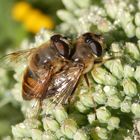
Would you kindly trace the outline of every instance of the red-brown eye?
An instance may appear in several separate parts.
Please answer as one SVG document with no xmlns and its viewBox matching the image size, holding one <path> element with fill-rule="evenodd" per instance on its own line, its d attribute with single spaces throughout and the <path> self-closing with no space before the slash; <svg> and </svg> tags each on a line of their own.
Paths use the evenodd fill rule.
<svg viewBox="0 0 140 140">
<path fill-rule="evenodd" d="M 102 47 L 99 42 L 94 39 L 92 35 L 92 33 L 86 33 L 84 34 L 83 35 L 85 40 L 85 44 L 86 42 L 87 44 L 91 49 L 96 56 L 100 57 L 102 54 Z"/>
<path fill-rule="evenodd" d="M 55 35 L 51 37 L 51 41 L 52 40 L 54 45 L 60 54 L 61 55 L 67 58 L 69 57 L 70 53 L 70 44 L 68 39 L 65 39 L 67 38 L 60 35 Z"/>
</svg>

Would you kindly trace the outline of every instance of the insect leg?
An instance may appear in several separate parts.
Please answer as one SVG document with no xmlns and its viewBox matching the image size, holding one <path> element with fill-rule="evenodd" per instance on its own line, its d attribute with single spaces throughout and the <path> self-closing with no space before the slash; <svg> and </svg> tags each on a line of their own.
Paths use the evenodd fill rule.
<svg viewBox="0 0 140 140">
<path fill-rule="evenodd" d="M 89 88 L 90 84 L 89 86 L 89 81 L 87 75 L 87 74 L 84 74 L 84 78 L 86 83 Z"/>
<path fill-rule="evenodd" d="M 96 59 L 94 63 L 94 67 L 98 67 L 102 65 L 106 62 L 110 60 L 119 59 L 123 57 L 118 56 L 114 57 L 116 56 L 113 57 L 105 58 Z"/>
<path fill-rule="evenodd" d="M 88 75 L 86 74 L 84 74 L 84 77 L 86 82 L 90 92 L 91 89 L 92 91 L 92 86 L 90 82 L 89 83 Z M 95 117 L 96 115 L 96 106 L 94 106 L 93 109 L 95 113 Z M 92 97 L 93 102 L 95 105 L 94 97 Z"/>
</svg>

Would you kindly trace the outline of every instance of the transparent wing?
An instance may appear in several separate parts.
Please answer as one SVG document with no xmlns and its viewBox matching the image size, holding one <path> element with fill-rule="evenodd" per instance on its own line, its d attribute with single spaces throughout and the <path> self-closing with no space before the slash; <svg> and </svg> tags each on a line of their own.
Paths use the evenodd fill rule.
<svg viewBox="0 0 140 140">
<path fill-rule="evenodd" d="M 84 69 L 78 66 L 73 66 L 75 67 L 70 67 L 70 68 L 59 73 L 55 75 L 51 81 L 51 83 L 47 91 L 46 96 L 51 97 L 53 97 L 53 103 L 59 104 L 63 104 L 67 103 L 67 102 L 69 98 L 72 94 L 74 90 L 75 89 L 79 79 L 82 73 L 83 70 Z"/>
<path fill-rule="evenodd" d="M 29 57 L 37 48 L 30 48 L 32 49 L 18 51 L 16 52 L 11 53 L 4 56 L 0 58 L 0 66 L 3 67 L 14 67 L 23 63 L 26 63 L 28 61 Z"/>
</svg>

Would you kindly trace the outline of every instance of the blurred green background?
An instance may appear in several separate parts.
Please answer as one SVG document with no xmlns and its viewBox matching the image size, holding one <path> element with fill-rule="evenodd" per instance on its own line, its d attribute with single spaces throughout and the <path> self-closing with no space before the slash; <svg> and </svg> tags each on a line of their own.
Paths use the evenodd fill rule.
<svg viewBox="0 0 140 140">
<path fill-rule="evenodd" d="M 0 33 L 0 50 L 3 51 L 9 47 L 13 48 L 18 47 L 21 41 L 25 38 L 32 37 L 32 35 L 36 33 L 37 32 L 34 32 L 40 29 L 36 26 L 38 21 L 44 20 L 43 18 L 50 16 L 50 19 L 54 25 L 48 25 L 48 29 L 54 29 L 56 24 L 57 24 L 60 22 L 58 18 L 56 17 L 56 13 L 57 9 L 59 9 L 63 7 L 63 6 L 60 0 L 54 0 L 56 1 L 48 0 L 30 0 L 26 1 L 12 0 L 1 0 L 0 9 L 0 19 L 1 17 L 0 28 L 1 32 Z M 36 30 L 34 31 L 32 31 L 31 27 L 27 27 L 27 26 L 31 26 L 25 22 L 29 22 L 29 20 L 32 20 L 32 28 L 38 28 L 33 30 Z M 31 19 L 31 16 L 36 16 L 36 19 L 34 18 Z M 30 9 L 27 8 L 29 5 Z M 48 23 L 43 24 L 44 25 Z M 27 24 L 29 25 L 25 25 L 25 24 Z"/>
<path fill-rule="evenodd" d="M 57 9 L 63 8 L 63 6 L 60 0 L 26 0 L 22 1 L 16 0 L 1 0 L 0 7 L 0 57 L 4 55 L 10 50 L 18 50 L 22 41 L 26 39 L 34 40 L 34 36 L 42 27 L 46 27 L 46 28 L 51 30 L 55 30 L 55 26 L 59 24 L 61 21 L 57 18 L 56 13 Z M 11 134 L 11 125 L 17 124 L 18 123 L 23 120 L 23 115 L 20 110 L 20 105 L 14 101 L 9 103 L 9 98 L 12 99 L 11 95 L 10 94 L 10 89 L 14 86 L 13 71 L 7 69 L 5 70 L 1 68 L 0 69 L 0 139 L 3 137 Z"/>
</svg>

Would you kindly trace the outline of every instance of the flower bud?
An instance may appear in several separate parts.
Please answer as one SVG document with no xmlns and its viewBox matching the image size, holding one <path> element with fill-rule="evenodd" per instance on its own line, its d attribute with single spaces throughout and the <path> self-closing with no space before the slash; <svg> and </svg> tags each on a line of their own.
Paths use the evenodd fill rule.
<svg viewBox="0 0 140 140">
<path fill-rule="evenodd" d="M 112 54 L 116 56 L 115 52 L 116 53 L 118 54 L 122 53 L 122 50 L 121 43 L 115 42 L 114 41 L 111 45 L 110 49 L 112 53 Z"/>
<path fill-rule="evenodd" d="M 96 92 L 94 93 L 93 94 L 93 99 L 96 103 L 101 104 L 105 104 L 107 99 L 107 98 L 104 92 Z"/>
<path fill-rule="evenodd" d="M 22 88 L 22 87 L 21 83 L 17 83 L 13 86 L 15 87 L 11 90 L 12 95 L 14 98 L 16 100 L 20 102 L 24 100 L 23 99 L 21 95 L 22 94 L 18 94 L 21 92 Z"/>
<path fill-rule="evenodd" d="M 12 133 L 15 138 L 17 137 L 20 138 L 27 137 L 31 137 L 30 129 L 27 129 L 25 125 L 23 124 L 25 123 L 21 123 L 19 124 L 18 124 L 14 126 L 12 126 Z"/>
<path fill-rule="evenodd" d="M 104 86 L 104 88 L 103 89 L 106 95 L 109 96 L 113 95 L 118 93 L 117 89 L 113 86 Z"/>
<path fill-rule="evenodd" d="M 123 57 L 123 53 L 122 44 L 118 42 L 113 42 L 111 45 L 110 49 L 111 53 L 109 55 L 111 55 L 115 57 L 120 57 L 120 59 L 122 55 Z M 110 56 L 110 57 L 111 57 L 112 56 Z M 115 59 L 114 58 L 114 60 L 115 60 Z M 117 60 L 117 59 L 116 58 L 116 60 Z"/>
<path fill-rule="evenodd" d="M 78 128 L 78 127 L 76 123 L 73 119 L 66 119 L 63 123 L 61 127 L 61 130 L 64 135 L 70 139 L 73 139 L 73 137 L 76 132 Z"/>
<path fill-rule="evenodd" d="M 90 109 L 88 107 L 84 106 L 82 102 L 78 101 L 75 103 L 75 106 L 79 112 L 84 113 L 85 113 Z"/>
<path fill-rule="evenodd" d="M 131 97 L 127 97 L 127 95 L 124 100 L 121 102 L 120 107 L 122 112 L 124 112 L 129 113 L 131 110 Z"/>
<path fill-rule="evenodd" d="M 24 125 L 26 125 L 26 128 L 39 128 L 41 126 L 41 122 L 39 120 L 32 118 L 28 119 L 27 118 L 24 122 Z"/>
<path fill-rule="evenodd" d="M 138 26 L 140 26 L 140 12 L 137 12 L 135 15 L 135 24 Z"/>
<path fill-rule="evenodd" d="M 86 86 L 79 87 L 81 88 L 78 90 L 78 91 L 80 95 L 83 94 L 87 94 L 89 92 L 89 88 L 87 88 L 87 84 L 86 82 Z"/>
<path fill-rule="evenodd" d="M 107 123 L 111 116 L 111 114 L 105 107 L 101 107 L 96 110 L 97 119 L 102 123 Z"/>
<path fill-rule="evenodd" d="M 77 7 L 77 6 L 74 1 L 72 1 L 62 0 L 63 3 L 68 10 L 72 11 L 78 8 Z"/>
<path fill-rule="evenodd" d="M 98 30 L 105 33 L 105 32 L 109 32 L 113 27 L 113 26 L 110 21 L 104 18 L 103 17 L 100 21 L 99 19 L 97 26 Z"/>
<path fill-rule="evenodd" d="M 108 127 L 107 125 L 108 130 L 113 130 L 119 128 L 120 119 L 117 117 L 111 117 L 108 122 Z"/>
<path fill-rule="evenodd" d="M 44 131 L 44 133 L 42 135 L 42 139 L 40 140 L 57 140 L 57 136 L 56 138 L 55 134 L 48 130 L 49 131 Z"/>
<path fill-rule="evenodd" d="M 100 84 L 106 85 L 110 85 L 115 86 L 117 83 L 117 79 L 112 75 L 110 75 L 112 74 L 108 72 L 104 69 L 100 67 L 98 67 L 94 68 L 91 72 L 91 73 L 95 81 Z"/>
<path fill-rule="evenodd" d="M 33 100 L 30 102 L 30 104 L 28 108 L 26 107 L 27 108 L 26 113 L 26 117 L 29 118 L 35 118 L 39 115 L 40 107 L 40 100 L 35 100 L 37 99 Z"/>
<path fill-rule="evenodd" d="M 128 12 L 123 10 L 123 9 L 120 8 L 117 14 L 117 20 L 118 18 L 123 28 L 125 28 L 128 23 L 132 23 L 131 22 L 133 18 L 132 15 Z"/>
<path fill-rule="evenodd" d="M 52 131 L 57 131 L 55 130 L 59 129 L 60 126 L 59 126 L 58 122 L 51 117 L 47 117 L 43 118 L 42 122 L 43 120 L 43 126 L 46 131 L 48 130 L 48 129 Z"/>
<path fill-rule="evenodd" d="M 82 94 L 79 96 L 80 98 L 81 103 L 87 107 L 91 107 L 90 108 L 95 106 L 95 104 L 93 100 L 92 94 L 90 93 L 85 93 L 87 94 Z"/>
<path fill-rule="evenodd" d="M 140 84 L 140 66 L 138 66 L 137 65 L 136 70 L 134 74 L 134 78 L 136 79 L 139 84 Z"/>
<path fill-rule="evenodd" d="M 85 1 L 78 0 L 74 0 L 74 2 L 78 7 L 83 8 L 88 8 L 89 7 L 91 2 L 89 1 L 91 0 L 83 0 Z"/>
<path fill-rule="evenodd" d="M 117 95 L 111 95 L 113 96 L 109 96 L 107 101 L 106 105 L 112 107 L 114 109 L 118 109 L 120 106 L 121 101 Z"/>
<path fill-rule="evenodd" d="M 123 89 L 126 95 L 130 97 L 134 97 L 137 93 L 137 87 L 135 83 L 129 79 L 124 79 L 122 83 Z"/>
<path fill-rule="evenodd" d="M 57 129 L 55 133 L 56 137 L 61 140 L 61 139 L 64 140 L 66 139 L 67 140 L 63 134 L 60 129 Z"/>
<path fill-rule="evenodd" d="M 42 114 L 49 115 L 53 115 L 53 112 L 55 108 L 56 104 L 54 103 L 53 102 L 51 99 L 44 99 L 42 102 Z"/>
<path fill-rule="evenodd" d="M 121 61 L 119 59 L 115 59 L 113 60 L 107 61 L 105 64 L 105 65 L 110 71 L 113 75 L 120 79 L 123 77 L 123 67 Z"/>
<path fill-rule="evenodd" d="M 15 138 L 16 137 L 21 137 L 19 138 L 26 137 L 31 137 L 31 130 L 33 129 L 40 128 L 38 127 L 42 124 L 37 120 L 32 118 L 33 119 L 27 119 L 22 123 L 18 124 L 14 126 L 12 126 L 12 132 Z"/>
<path fill-rule="evenodd" d="M 73 23 L 75 20 L 75 19 L 72 13 L 68 11 L 64 10 L 58 10 L 57 13 L 57 15 L 60 19 L 69 23 Z"/>
<path fill-rule="evenodd" d="M 127 23 L 124 27 L 124 30 L 127 36 L 127 37 L 131 38 L 135 36 L 135 27 L 133 23 L 131 22 Z"/>
<path fill-rule="evenodd" d="M 125 78 L 132 77 L 133 77 L 134 73 L 134 68 L 127 64 L 125 65 L 124 66 L 124 76 Z"/>
<path fill-rule="evenodd" d="M 56 106 L 53 112 L 53 114 L 56 119 L 59 123 L 62 123 L 67 117 L 68 119 L 68 114 L 67 113 L 62 105 L 58 105 L 60 106 Z"/>
<path fill-rule="evenodd" d="M 77 139 L 84 140 L 89 140 L 89 138 L 84 130 L 80 129 L 78 130 L 77 131 L 74 136 L 73 139 L 74 140 L 79 140 Z"/>
<path fill-rule="evenodd" d="M 42 136 L 43 132 L 41 130 L 37 129 L 33 129 L 32 128 L 31 133 L 32 140 L 41 140 L 42 138 Z"/>
<path fill-rule="evenodd" d="M 104 140 L 108 140 L 108 134 L 106 129 L 105 128 L 97 127 L 96 126 L 95 131 L 96 131 L 98 136 L 102 139 Z"/>
<path fill-rule="evenodd" d="M 140 104 L 138 103 L 133 103 L 131 107 L 131 110 L 133 114 L 134 114 L 136 118 L 140 118 Z"/>
<path fill-rule="evenodd" d="M 105 5 L 104 3 L 106 11 L 109 16 L 113 19 L 115 19 L 116 15 L 118 11 L 117 12 L 118 8 L 117 10 L 117 6 L 115 2 L 115 1 L 111 0 L 107 1 L 104 1 Z M 113 9 L 113 10 L 112 11 L 112 9 Z"/>
<path fill-rule="evenodd" d="M 91 113 L 87 115 L 88 119 L 88 121 L 90 124 L 94 124 L 93 123 L 96 119 L 96 114 L 95 113 Z"/>
<path fill-rule="evenodd" d="M 140 53 L 136 45 L 133 43 L 127 42 L 129 43 L 126 43 L 124 47 L 125 47 L 125 49 L 126 53 L 127 53 L 134 59 L 139 61 L 140 59 Z"/>
</svg>

